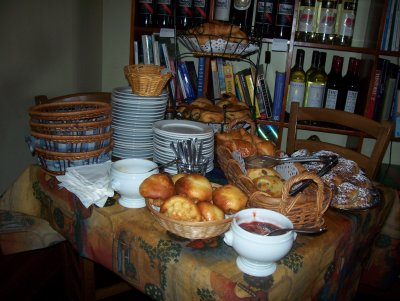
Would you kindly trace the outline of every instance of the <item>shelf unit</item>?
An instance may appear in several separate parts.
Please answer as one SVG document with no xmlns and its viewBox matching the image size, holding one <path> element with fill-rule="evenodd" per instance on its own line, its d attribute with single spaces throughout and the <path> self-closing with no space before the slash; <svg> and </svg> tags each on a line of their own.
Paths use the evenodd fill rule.
<svg viewBox="0 0 400 301">
<path fill-rule="evenodd" d="M 287 98 L 290 70 L 294 62 L 294 57 L 295 49 L 299 47 L 310 50 L 309 56 L 313 49 L 334 51 L 342 53 L 352 53 L 360 55 L 362 60 L 368 63 L 368 68 L 367 75 L 364 76 L 365 88 L 361 93 L 361 97 L 366 99 L 364 114 L 365 114 L 369 105 L 369 101 L 371 97 L 374 78 L 373 75 L 377 67 L 378 58 L 384 56 L 400 58 L 400 52 L 396 51 L 384 51 L 380 50 L 380 43 L 382 39 L 384 27 L 386 10 L 389 0 L 359 0 L 359 5 L 361 1 L 369 1 L 368 21 L 364 21 L 366 24 L 366 39 L 361 47 L 339 46 L 295 41 L 295 33 L 297 21 L 297 13 L 300 1 L 296 0 L 295 4 L 292 30 L 286 54 L 286 65 L 285 70 L 286 74 L 284 100 Z M 133 64 L 133 42 L 136 35 L 160 31 L 160 28 L 154 27 L 149 28 L 143 27 L 137 27 L 134 23 L 135 9 L 136 1 L 132 0 L 131 23 L 131 34 L 130 53 L 129 62 Z M 260 120 L 256 121 L 261 124 L 272 125 L 278 127 L 278 145 L 280 145 L 284 128 L 288 126 L 284 119 L 286 104 L 285 100 L 282 105 L 281 117 L 280 121 Z M 361 147 L 361 142 L 365 137 L 356 132 L 339 129 L 325 128 L 314 126 L 304 126 L 300 128 L 311 130 L 325 131 L 329 133 L 342 134 L 351 136 L 360 137 L 357 148 Z M 209 0 L 209 19 L 212 20 L 214 13 L 214 6 L 215 0 Z M 273 43 L 273 39 L 264 39 L 263 44 Z M 393 138 L 392 141 L 400 141 L 400 138 Z M 359 18 L 355 22 L 363 22 Z M 371 41 L 377 41 L 371 46 Z"/>
</svg>

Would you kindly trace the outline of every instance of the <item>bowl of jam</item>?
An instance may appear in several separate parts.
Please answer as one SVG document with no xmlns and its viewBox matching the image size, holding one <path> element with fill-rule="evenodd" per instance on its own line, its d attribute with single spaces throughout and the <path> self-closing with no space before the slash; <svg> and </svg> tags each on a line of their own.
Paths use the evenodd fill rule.
<svg viewBox="0 0 400 301">
<path fill-rule="evenodd" d="M 280 213 L 271 210 L 260 208 L 248 208 L 237 212 L 231 224 L 230 230 L 224 234 L 224 239 L 225 243 L 233 248 L 238 254 L 236 262 L 239 269 L 243 272 L 250 275 L 259 277 L 268 276 L 275 272 L 277 266 L 276 262 L 288 254 L 292 247 L 293 243 L 296 238 L 296 233 L 292 230 L 279 235 L 273 236 L 264 236 L 271 231 L 278 228 L 286 228 L 293 227 L 292 223 L 287 217 Z"/>
</svg>

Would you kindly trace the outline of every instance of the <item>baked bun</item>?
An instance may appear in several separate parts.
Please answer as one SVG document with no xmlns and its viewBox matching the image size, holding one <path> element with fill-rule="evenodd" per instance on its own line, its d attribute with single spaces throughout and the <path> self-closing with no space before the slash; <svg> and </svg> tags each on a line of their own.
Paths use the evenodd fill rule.
<svg viewBox="0 0 400 301">
<path fill-rule="evenodd" d="M 282 195 L 282 189 L 284 184 L 283 180 L 279 177 L 275 176 L 260 176 L 262 177 L 255 178 L 253 181 L 258 190 L 266 193 L 272 197 L 281 197 Z"/>
<path fill-rule="evenodd" d="M 186 197 L 181 195 L 174 195 L 165 201 L 160 208 L 160 213 L 164 214 L 169 217 L 173 219 L 185 221 L 201 221 L 202 217 L 201 213 L 199 209 L 193 201 Z"/>
<path fill-rule="evenodd" d="M 176 181 L 175 186 L 176 191 L 178 195 L 183 195 L 191 199 L 195 202 L 202 201 L 211 201 L 212 197 L 212 190 L 213 192 L 212 186 L 209 180 L 205 176 L 198 174 L 195 173 L 191 174 L 187 174 L 186 176 L 182 177 Z"/>
<path fill-rule="evenodd" d="M 280 175 L 275 169 L 271 168 L 248 168 L 246 169 L 247 173 L 247 176 L 251 179 L 253 180 L 259 177 L 266 176 L 273 176 L 280 177 Z"/>
<path fill-rule="evenodd" d="M 208 106 L 212 106 L 214 105 L 212 101 L 206 98 L 198 98 L 194 100 L 191 104 L 191 106 L 195 106 L 201 108 L 207 107 Z"/>
<path fill-rule="evenodd" d="M 241 190 L 237 187 L 230 184 L 229 184 L 219 187 L 214 190 L 212 195 L 213 203 L 223 210 L 227 214 L 234 214 L 240 210 L 244 209 L 247 203 L 248 199 L 247 195 Z"/>
<path fill-rule="evenodd" d="M 171 178 L 168 174 L 162 173 L 157 173 L 159 174 L 154 174 L 147 178 L 140 184 L 139 189 L 140 194 L 145 198 L 152 199 L 154 205 L 159 206 L 167 199 L 176 194 L 174 184 Z"/>
<path fill-rule="evenodd" d="M 277 147 L 275 143 L 269 140 L 263 140 L 263 141 L 256 143 L 257 153 L 261 155 L 266 155 L 275 156 L 277 151 Z"/>
<path fill-rule="evenodd" d="M 207 110 L 204 110 L 200 115 L 199 121 L 201 121 L 207 123 L 220 123 L 224 122 L 224 117 L 223 112 L 215 112 Z"/>
<path fill-rule="evenodd" d="M 177 173 L 179 174 L 175 174 L 171 176 L 171 178 L 174 184 L 181 178 L 187 175 L 188 174 L 182 173 Z"/>
<path fill-rule="evenodd" d="M 211 221 L 222 220 L 226 217 L 225 216 L 224 212 L 217 206 L 209 202 L 202 201 L 197 203 L 197 207 L 198 207 L 201 213 L 203 222 L 204 221 Z"/>
<path fill-rule="evenodd" d="M 233 139 L 233 143 L 235 144 L 236 148 L 240 153 L 243 158 L 250 156 L 255 155 L 257 151 L 255 146 L 250 142 L 242 139 Z"/>
</svg>

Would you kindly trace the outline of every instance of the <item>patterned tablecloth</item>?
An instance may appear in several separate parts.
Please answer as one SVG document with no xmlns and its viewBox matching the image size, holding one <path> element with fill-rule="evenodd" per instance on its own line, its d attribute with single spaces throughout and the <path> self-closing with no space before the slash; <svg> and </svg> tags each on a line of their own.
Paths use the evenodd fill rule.
<svg viewBox="0 0 400 301">
<path fill-rule="evenodd" d="M 224 243 L 221 237 L 205 240 L 187 240 L 171 234 L 161 227 L 146 208 L 138 209 L 127 209 L 117 204 L 102 208 L 91 207 L 87 210 L 77 198 L 66 190 L 58 187 L 56 179 L 48 175 L 36 166 L 30 166 L 3 195 L 0 204 L 0 209 L 24 213 L 47 220 L 56 231 L 71 242 L 80 254 L 97 262 L 112 270 L 134 286 L 157 300 L 250 300 L 352 300 L 357 288 L 363 266 L 368 258 L 369 250 L 375 236 L 379 232 L 396 196 L 395 190 L 385 187 L 380 187 L 384 196 L 380 205 L 372 209 L 357 212 L 328 210 L 324 217 L 328 231 L 318 236 L 298 235 L 290 253 L 279 262 L 276 272 L 268 277 L 255 277 L 244 274 L 236 266 L 236 252 Z M 0 221 L 4 224 L 5 213 Z M 53 237 L 54 241 L 58 241 L 60 237 Z"/>
</svg>

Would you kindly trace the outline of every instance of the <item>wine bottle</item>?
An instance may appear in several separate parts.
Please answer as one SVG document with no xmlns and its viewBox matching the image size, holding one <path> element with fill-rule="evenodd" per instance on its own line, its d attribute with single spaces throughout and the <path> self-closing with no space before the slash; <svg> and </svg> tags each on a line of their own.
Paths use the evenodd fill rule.
<svg viewBox="0 0 400 301">
<path fill-rule="evenodd" d="M 342 96 L 343 90 L 343 82 L 342 73 L 343 61 L 343 57 L 338 56 L 334 56 L 332 62 L 331 70 L 329 74 L 328 74 L 324 97 L 324 108 L 336 109 L 340 105 L 343 100 Z"/>
<path fill-rule="evenodd" d="M 230 11 L 231 5 L 231 1 L 234 1 L 232 0 L 217 0 L 215 1 L 214 16 L 214 20 L 223 21 L 229 21 Z"/>
<path fill-rule="evenodd" d="M 332 1 L 330 0 L 317 0 L 317 23 L 316 30 L 315 41 L 319 43 L 330 44 L 334 43 L 335 32 L 335 28 L 337 12 L 337 0 Z"/>
<path fill-rule="evenodd" d="M 308 78 L 307 77 L 306 87 L 305 102 L 304 106 L 309 107 L 322 107 L 325 87 L 327 80 L 327 75 L 325 71 L 326 52 L 319 52 L 317 60 L 317 67 L 316 71 L 312 72 Z"/>
<path fill-rule="evenodd" d="M 274 38 L 285 39 L 290 39 L 291 32 L 293 19 L 295 0 L 276 0 L 276 12 L 274 26 Z"/>
<path fill-rule="evenodd" d="M 309 42 L 313 41 L 315 34 L 316 27 L 315 4 L 315 0 L 301 0 L 300 5 L 298 12 L 297 23 L 296 28 L 295 39 L 298 41 Z"/>
<path fill-rule="evenodd" d="M 317 63 L 319 51 L 315 50 L 314 50 L 312 54 L 312 59 L 311 64 L 309 68 L 306 72 L 306 83 L 311 73 L 313 73 L 317 68 Z"/>
<path fill-rule="evenodd" d="M 156 2 L 157 18 L 157 25 L 160 27 L 173 27 L 174 23 L 174 11 L 173 7 L 174 3 L 173 0 L 157 0 Z"/>
<path fill-rule="evenodd" d="M 204 0 L 193 0 L 193 10 L 192 23 L 195 27 L 196 26 L 203 23 L 207 21 L 208 17 L 208 1 Z"/>
<path fill-rule="evenodd" d="M 156 22 L 154 18 L 155 14 L 155 0 L 139 0 L 138 3 L 138 8 L 136 9 L 137 13 L 137 22 L 136 24 L 140 26 L 147 26 L 145 27 L 151 26 L 155 26 Z"/>
<path fill-rule="evenodd" d="M 339 4 L 337 22 L 335 40 L 335 44 L 340 45 L 344 45 L 351 46 L 353 35 L 356 16 L 357 8 L 357 0 L 340 0 Z"/>
<path fill-rule="evenodd" d="M 344 78 L 344 86 L 343 93 L 345 101 L 344 102 L 344 108 L 340 108 L 347 112 L 354 113 L 357 103 L 359 96 L 360 87 L 359 72 L 360 64 L 361 60 L 354 58 L 350 58 L 347 72 Z"/>
<path fill-rule="evenodd" d="M 306 77 L 305 72 L 303 68 L 304 61 L 305 51 L 301 49 L 297 49 L 295 65 L 291 68 L 290 75 L 290 80 L 288 90 L 289 91 L 288 96 L 286 107 L 286 113 L 290 114 L 290 108 L 292 102 L 298 102 L 300 107 L 304 106 L 303 105 L 305 90 L 305 83 Z"/>
<path fill-rule="evenodd" d="M 230 15 L 230 20 L 233 24 L 237 25 L 244 31 L 248 34 L 251 34 L 252 30 L 252 23 L 254 7 L 254 0 L 232 0 L 231 4 Z"/>
<path fill-rule="evenodd" d="M 274 4 L 274 0 L 258 0 L 257 4 L 255 20 L 255 30 L 258 36 L 261 36 L 265 38 L 273 38 L 273 27 L 275 15 Z"/>
<path fill-rule="evenodd" d="M 177 13 L 176 20 L 176 27 L 179 29 L 185 29 L 189 28 L 192 24 L 192 0 L 177 0 L 177 5 L 176 9 L 177 9 L 176 15 Z"/>
</svg>

